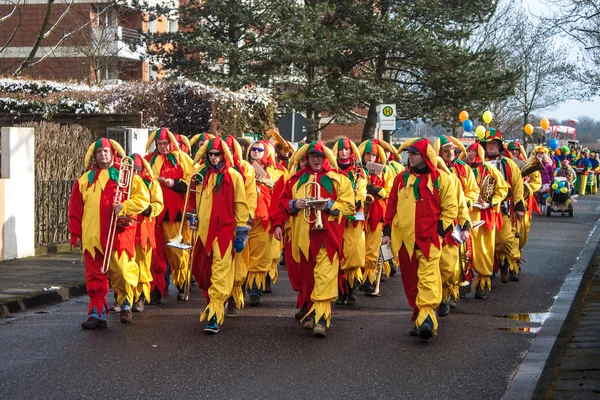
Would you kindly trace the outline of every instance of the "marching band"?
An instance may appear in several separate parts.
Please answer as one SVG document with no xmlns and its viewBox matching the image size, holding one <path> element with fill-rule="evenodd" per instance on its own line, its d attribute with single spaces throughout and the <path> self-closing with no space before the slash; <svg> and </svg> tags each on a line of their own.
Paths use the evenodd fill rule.
<svg viewBox="0 0 600 400">
<path fill-rule="evenodd" d="M 527 241 L 534 211 L 540 213 L 540 194 L 546 187 L 544 173 L 544 148 L 534 151 L 529 158 L 518 141 L 505 145 L 500 132 L 490 127 L 483 139 L 466 147 L 457 139 L 442 134 L 433 144 L 422 138 L 407 140 L 397 149 L 381 139 L 371 139 L 357 145 L 347 138 L 338 138 L 329 149 L 322 141 L 304 144 L 297 150 L 271 129 L 263 139 L 247 143 L 228 135 L 197 134 L 189 140 L 162 127 L 151 134 L 146 151 L 154 144 L 155 151 L 127 156 L 117 142 L 103 138 L 92 144 L 84 158 L 85 173 L 74 185 L 69 204 L 69 225 L 72 246 L 82 247 L 85 263 L 87 292 L 89 296 L 88 319 L 80 325 L 86 329 L 106 327 L 109 310 L 106 298 L 111 285 L 116 295 L 113 310 L 119 311 L 121 323 L 131 323 L 133 312 L 143 312 L 145 304 L 160 304 L 172 282 L 178 292 L 177 300 L 188 301 L 191 284 L 196 283 L 206 299 L 206 308 L 199 314 L 206 333 L 218 333 L 226 317 L 235 317 L 245 305 L 259 306 L 263 295 L 277 279 L 277 265 L 282 253 L 292 289 L 298 293 L 296 318 L 317 337 L 325 337 L 331 324 L 333 301 L 338 307 L 356 305 L 359 290 L 368 295 L 380 295 L 380 283 L 399 269 L 414 324 L 409 334 L 425 341 L 438 334 L 439 317 L 445 317 L 475 288 L 475 299 L 485 299 L 492 289 L 496 273 L 502 283 L 519 281 L 522 250 Z M 584 154 L 580 181 L 594 180 L 587 190 L 596 193 L 598 161 Z M 408 152 L 408 166 L 399 163 L 402 151 Z"/>
</svg>

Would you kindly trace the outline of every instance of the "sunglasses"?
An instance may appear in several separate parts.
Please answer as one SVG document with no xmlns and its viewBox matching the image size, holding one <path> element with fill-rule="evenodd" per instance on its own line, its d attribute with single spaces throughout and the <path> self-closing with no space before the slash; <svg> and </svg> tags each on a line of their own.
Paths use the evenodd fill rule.
<svg viewBox="0 0 600 400">
<path fill-rule="evenodd" d="M 251 151 L 261 152 L 264 152 L 264 148 L 260 148 L 253 147 L 252 146 Z"/>
<path fill-rule="evenodd" d="M 221 156 L 222 153 L 220 152 L 208 152 L 208 156 L 211 157 L 211 156 L 213 157 L 217 157 Z"/>
</svg>

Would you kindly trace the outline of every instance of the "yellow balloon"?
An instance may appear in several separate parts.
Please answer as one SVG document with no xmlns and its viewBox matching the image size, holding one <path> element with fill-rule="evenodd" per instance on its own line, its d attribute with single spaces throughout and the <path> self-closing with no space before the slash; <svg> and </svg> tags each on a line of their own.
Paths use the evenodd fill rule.
<svg viewBox="0 0 600 400">
<path fill-rule="evenodd" d="M 554 183 L 554 185 L 553 183 L 551 187 L 554 191 L 555 190 L 558 188 L 558 184 Z"/>
<path fill-rule="evenodd" d="M 543 130 L 547 130 L 549 128 L 550 124 L 549 120 L 546 118 L 542 118 L 540 121 L 540 125 Z"/>
<path fill-rule="evenodd" d="M 469 119 L 469 115 L 468 112 L 463 110 L 463 111 L 460 112 L 459 117 L 460 122 L 462 123 L 466 120 Z"/>
<path fill-rule="evenodd" d="M 482 116 L 483 120 L 486 124 L 488 124 L 492 121 L 493 117 L 492 113 L 489 111 L 485 111 Z"/>
<path fill-rule="evenodd" d="M 563 187 L 560 189 L 561 193 L 565 194 L 563 193 L 567 193 L 568 189 L 565 187 Z"/>
<path fill-rule="evenodd" d="M 524 132 L 528 135 L 532 135 L 534 130 L 533 126 L 530 124 L 526 124 L 524 127 Z"/>
<path fill-rule="evenodd" d="M 485 134 L 486 130 L 484 126 L 480 125 L 476 128 L 476 129 L 475 133 L 479 139 L 483 139 L 485 136 Z"/>
</svg>

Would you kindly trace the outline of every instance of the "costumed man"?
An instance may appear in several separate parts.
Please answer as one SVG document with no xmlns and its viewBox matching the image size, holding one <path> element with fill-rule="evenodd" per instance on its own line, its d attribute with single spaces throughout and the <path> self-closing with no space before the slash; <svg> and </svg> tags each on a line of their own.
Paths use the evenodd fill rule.
<svg viewBox="0 0 600 400">
<path fill-rule="evenodd" d="M 236 139 L 231 135 L 226 135 L 221 138 L 226 144 L 232 156 L 233 164 L 233 168 L 242 176 L 244 183 L 244 192 L 249 214 L 248 229 L 252 227 L 257 205 L 256 181 L 254 168 L 244 159 L 241 147 Z M 227 317 L 234 317 L 239 315 L 239 309 L 244 306 L 244 296 L 242 288 L 245 282 L 247 276 L 249 263 L 249 246 L 244 246 L 243 252 L 236 252 L 234 258 L 234 267 L 235 273 L 233 290 L 232 295 L 228 300 L 225 312 Z"/>
<path fill-rule="evenodd" d="M 205 143 L 198 151 L 194 161 L 199 164 L 200 158 L 205 160 L 196 171 L 202 176 L 201 191 L 196 197 L 196 209 L 199 216 L 196 243 L 194 250 L 192 271 L 207 301 L 207 305 L 200 317 L 200 321 L 208 320 L 203 332 L 217 334 L 224 318 L 225 304 L 232 294 L 235 276 L 234 253 L 242 253 L 245 246 L 248 233 L 249 214 L 244 185 L 244 177 L 233 168 L 234 161 L 227 145 L 219 138 L 214 138 Z"/>
<path fill-rule="evenodd" d="M 521 169 L 526 165 L 527 157 L 523 148 L 518 141 L 512 141 L 508 143 L 507 148 L 511 155 L 513 160 L 518 166 Z"/>
<path fill-rule="evenodd" d="M 180 151 L 174 136 L 168 129 L 163 127 L 152 133 L 149 138 L 146 148 L 148 150 L 154 141 L 156 147 L 155 151 L 145 156 L 151 167 L 153 173 L 160 185 L 163 194 L 164 208 L 157 218 L 155 231 L 156 249 L 153 253 L 151 266 L 152 272 L 151 295 L 150 304 L 160 304 L 162 297 L 166 297 L 168 287 L 165 277 L 168 262 L 171 271 L 173 282 L 178 290 L 177 300 L 184 300 L 184 284 L 187 278 L 187 271 L 189 259 L 189 253 L 182 249 L 165 245 L 179 234 L 181 224 L 185 216 L 184 204 L 187 187 L 188 174 L 192 171 L 192 162 L 188 155 Z M 189 243 L 189 229 L 184 229 L 184 242 Z"/>
<path fill-rule="evenodd" d="M 139 268 L 139 277 L 138 284 L 135 291 L 135 302 L 132 307 L 132 311 L 141 313 L 144 309 L 144 304 L 150 301 L 151 283 L 152 279 L 151 266 L 152 254 L 156 250 L 155 231 L 155 222 L 156 218 L 162 211 L 164 207 L 162 192 L 160 185 L 153 175 L 151 168 L 147 161 L 138 154 L 136 152 L 130 156 L 134 162 L 134 173 L 139 176 L 148 189 L 150 196 L 150 205 L 138 217 L 139 222 L 136 226 L 135 241 L 135 260 Z"/>
<path fill-rule="evenodd" d="M 442 301 L 439 307 L 438 316 L 445 317 L 450 313 L 451 303 L 459 300 L 460 296 L 459 289 L 462 282 L 461 276 L 469 272 L 463 271 L 459 249 L 461 245 L 463 250 L 469 248 L 471 227 L 470 210 L 479 197 L 479 189 L 472 171 L 466 163 L 457 159 L 455 150 L 459 149 L 461 154 L 465 154 L 466 150 L 460 141 L 453 137 L 441 134 L 434 143 L 434 150 L 442 159 L 454 178 L 455 190 L 457 195 L 458 213 L 456 222 L 460 227 L 460 242 L 453 237 L 451 232 L 444 238 L 440 263 L 440 269 L 442 281 Z"/>
<path fill-rule="evenodd" d="M 369 295 L 374 292 L 376 283 L 378 278 L 376 272 L 380 252 L 383 223 L 387 200 L 389 196 L 389 192 L 393 183 L 393 176 L 389 167 L 385 166 L 386 160 L 383 147 L 377 144 L 372 138 L 360 144 L 358 148 L 367 178 L 367 197 L 364 204 L 365 224 L 365 260 L 363 282 L 359 287 L 359 289 Z M 387 276 L 390 271 L 386 271 Z"/>
<path fill-rule="evenodd" d="M 343 217 L 355 214 L 354 198 L 350 181 L 337 172 L 334 154 L 319 141 L 305 145 L 297 151 L 296 159 L 301 159 L 306 155 L 308 161 L 305 166 L 286 181 L 282 195 L 278 200 L 280 209 L 291 219 L 292 256 L 298 267 L 303 292 L 306 297 L 310 296 L 308 311 L 302 320 L 310 318 L 307 325 L 312 323 L 313 335 L 317 337 L 324 337 L 331 321 L 331 302 L 335 301 L 338 295 L 337 279 L 342 248 L 344 225 Z M 273 232 L 276 239 L 281 240 L 283 233 L 283 226 L 276 226 Z M 307 202 L 308 198 L 314 198 L 315 204 Z"/>
<path fill-rule="evenodd" d="M 85 262 L 86 288 L 90 301 L 88 308 L 88 319 L 80 325 L 85 329 L 93 329 L 107 326 L 106 317 L 108 306 L 106 299 L 109 289 L 108 271 L 114 291 L 118 292 L 117 303 L 121 309 L 121 322 L 128 323 L 132 321 L 131 305 L 134 299 L 134 291 L 138 283 L 138 268 L 134 260 L 135 252 L 135 227 L 126 224 L 150 205 L 149 192 L 139 176 L 131 175 L 128 196 L 117 187 L 121 178 L 119 163 L 115 156 L 125 157 L 125 153 L 117 142 L 103 138 L 90 145 L 84 159 L 84 168 L 88 169 L 74 184 L 70 198 L 68 210 L 69 220 L 70 242 L 72 247 L 82 247 Z M 113 237 L 113 244 L 110 249 L 109 235 Z M 90 162 L 93 157 L 95 161 L 88 170 Z"/>
<path fill-rule="evenodd" d="M 600 167 L 600 163 L 595 152 L 591 152 L 589 159 L 591 166 L 590 173 L 588 177 L 593 181 L 591 188 L 591 194 L 597 194 L 598 188 Z M 593 176 L 591 176 L 591 172 L 593 172 Z"/>
<path fill-rule="evenodd" d="M 520 259 L 519 242 L 516 232 L 520 231 L 520 226 L 525 214 L 525 203 L 523 197 L 523 179 L 519 168 L 515 162 L 508 158 L 503 156 L 504 147 L 501 133 L 494 128 L 490 128 L 481 142 L 484 148 L 487 162 L 498 170 L 511 187 L 508 195 L 501 204 L 502 220 L 502 228 L 496 232 L 496 246 L 495 250 L 502 282 L 518 281 L 519 267 L 518 263 Z"/>
<path fill-rule="evenodd" d="M 178 144 L 180 151 L 188 155 L 188 156 L 191 155 L 191 149 L 192 147 L 190 141 L 185 135 L 179 134 L 175 134 L 174 136 Z"/>
<path fill-rule="evenodd" d="M 443 237 L 454 228 L 453 224 L 458 214 L 457 196 L 448 171 L 444 172 L 438 168 L 446 169 L 443 163 L 439 164 L 434 150 L 426 139 L 415 139 L 402 144 L 407 151 L 410 168 L 398 175 L 394 181 L 385 215 L 382 244 L 391 244 L 392 251 L 398 255 L 401 275 L 408 302 L 413 309 L 412 317 L 416 327 L 411 331 L 411 335 L 426 340 L 437 334 L 438 324 L 435 310 L 442 300 L 442 285 L 439 264 Z"/>
<path fill-rule="evenodd" d="M 275 257 L 273 246 L 280 246 L 279 242 L 273 243 L 269 223 L 269 209 L 271 202 L 273 188 L 276 182 L 285 171 L 276 167 L 274 149 L 266 140 L 260 140 L 252 143 L 248 150 L 248 158 L 257 173 L 256 180 L 257 206 L 252 228 L 248 236 L 249 254 L 249 264 L 246 284 L 249 290 L 248 306 L 259 306 L 262 295 L 266 288 L 267 277 L 272 267 L 274 257 L 279 258 L 280 250 Z"/>
<path fill-rule="evenodd" d="M 542 146 L 536 146 L 534 150 L 524 166 L 521 167 L 521 174 L 523 179 L 524 189 L 524 200 L 526 211 L 520 226 L 520 232 L 518 232 L 519 244 L 519 250 L 523 249 L 528 240 L 532 222 L 532 217 L 534 210 L 541 216 L 541 211 L 535 195 L 542 187 L 542 176 L 541 172 L 544 168 L 544 164 L 542 158 L 548 155 L 548 149 Z M 521 145 L 519 146 L 522 151 L 520 156 L 524 158 L 525 152 Z"/>
<path fill-rule="evenodd" d="M 466 162 L 472 170 L 480 191 L 479 198 L 473 205 L 470 215 L 472 221 L 485 221 L 480 228 L 473 230 L 471 236 L 472 252 L 469 256 L 472 271 L 477 273 L 474 283 L 476 299 L 485 299 L 492 287 L 491 278 L 494 271 L 495 238 L 497 230 L 502 230 L 502 217 L 500 205 L 504 198 L 508 195 L 509 185 L 498 170 L 485 162 L 485 151 L 479 143 L 475 141 L 467 149 Z M 472 274 L 467 279 L 469 286 L 473 286 Z M 462 290 L 465 296 L 471 290 Z"/>
<path fill-rule="evenodd" d="M 578 191 L 581 196 L 586 195 L 588 176 L 589 172 L 592 168 L 592 164 L 589 159 L 589 150 L 587 149 L 582 150 L 580 158 L 575 162 L 575 167 L 577 175 L 578 181 Z"/>
<path fill-rule="evenodd" d="M 193 159 L 194 158 L 199 148 L 207 141 L 214 138 L 214 135 L 211 134 L 207 132 L 203 132 L 195 135 L 191 137 L 189 141 L 190 145 L 190 155 Z"/>
<path fill-rule="evenodd" d="M 342 305 L 356 305 L 355 285 L 360 284 L 362 280 L 362 271 L 365 261 L 364 205 L 366 194 L 367 181 L 365 172 L 360 163 L 360 154 L 355 144 L 345 137 L 336 141 L 332 150 L 337 157 L 337 164 L 340 172 L 350 180 L 353 191 L 356 216 L 343 217 L 344 231 L 342 248 L 343 254 L 340 265 L 338 298 L 335 304 Z"/>
</svg>

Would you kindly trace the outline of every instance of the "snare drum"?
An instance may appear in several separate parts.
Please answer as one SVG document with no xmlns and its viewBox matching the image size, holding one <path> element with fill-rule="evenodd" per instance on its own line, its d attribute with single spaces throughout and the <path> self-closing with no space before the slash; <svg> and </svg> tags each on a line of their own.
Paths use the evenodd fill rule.
<svg viewBox="0 0 600 400">
<path fill-rule="evenodd" d="M 592 187 L 593 185 L 594 187 L 595 177 L 595 172 L 593 171 L 588 171 L 586 186 Z"/>
</svg>

